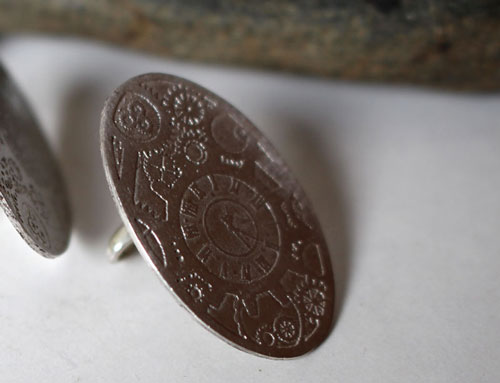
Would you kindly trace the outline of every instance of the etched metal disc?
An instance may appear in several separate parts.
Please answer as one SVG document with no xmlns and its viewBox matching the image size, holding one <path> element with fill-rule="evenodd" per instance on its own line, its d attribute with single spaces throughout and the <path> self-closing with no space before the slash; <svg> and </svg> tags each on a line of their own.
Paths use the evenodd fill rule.
<svg viewBox="0 0 500 383">
<path fill-rule="evenodd" d="M 66 249 L 68 243 L 70 231 L 70 218 L 66 192 L 59 170 L 48 145 L 42 135 L 29 107 L 8 75 L 0 65 L 0 202 L 6 214 L 12 222 L 19 233 L 32 248 L 45 257 L 52 257 L 61 253 Z"/>
<path fill-rule="evenodd" d="M 174 76 L 159 74 L 148 74 L 131 79 L 116 90 L 106 103 L 101 120 L 101 148 L 108 182 L 123 219 L 139 251 L 152 265 L 166 285 L 202 323 L 236 347 L 265 356 L 279 358 L 299 356 L 318 346 L 327 336 L 332 323 L 334 299 L 333 276 L 328 251 L 317 220 L 303 191 L 272 145 L 252 123 L 226 101 L 196 84 Z"/>
</svg>

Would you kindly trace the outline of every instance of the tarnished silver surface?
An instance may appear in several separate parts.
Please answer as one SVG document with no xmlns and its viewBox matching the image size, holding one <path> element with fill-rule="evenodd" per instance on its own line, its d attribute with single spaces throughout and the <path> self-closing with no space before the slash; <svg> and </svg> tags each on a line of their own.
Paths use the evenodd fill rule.
<svg viewBox="0 0 500 383">
<path fill-rule="evenodd" d="M 6 72 L 0 66 L 0 202 L 5 212 L 21 235 L 32 248 L 45 257 L 52 257 L 61 253 L 65 250 L 68 244 L 70 231 L 70 216 L 66 192 L 59 170 L 48 145 L 41 133 L 28 105 Z"/>
<path fill-rule="evenodd" d="M 159 74 L 148 74 L 131 79 L 116 90 L 106 103 L 101 119 L 101 146 L 105 170 L 112 193 L 126 227 L 140 252 L 150 263 L 174 295 L 208 328 L 238 348 L 265 356 L 279 358 L 300 356 L 318 346 L 328 335 L 333 319 L 334 291 L 333 276 L 327 247 L 317 220 L 302 189 L 269 141 L 238 111 L 224 100 L 198 85 L 177 77 Z"/>
</svg>

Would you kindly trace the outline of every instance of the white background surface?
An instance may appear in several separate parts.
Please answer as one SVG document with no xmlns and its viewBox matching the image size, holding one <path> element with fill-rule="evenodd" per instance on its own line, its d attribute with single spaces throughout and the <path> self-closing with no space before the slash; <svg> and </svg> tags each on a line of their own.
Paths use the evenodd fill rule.
<svg viewBox="0 0 500 383">
<path fill-rule="evenodd" d="M 500 95 L 456 94 L 407 88 L 351 85 L 324 80 L 180 63 L 72 40 L 10 39 L 0 42 L 0 57 L 29 99 L 63 167 L 73 206 L 74 226 L 70 249 L 57 260 L 45 260 L 33 252 L 20 238 L 5 217 L 0 223 L 0 382 L 344 382 L 499 382 L 500 374 Z M 337 324 L 329 338 L 313 353 L 292 361 L 270 361 L 238 351 L 212 335 L 181 309 L 139 255 L 111 265 L 106 258 L 106 241 L 120 222 L 104 178 L 99 151 L 98 126 L 102 104 L 113 89 L 133 75 L 152 71 L 166 72 L 186 77 L 207 87 L 236 105 L 270 137 L 302 182 L 318 212 L 331 249 L 340 301 Z"/>
</svg>

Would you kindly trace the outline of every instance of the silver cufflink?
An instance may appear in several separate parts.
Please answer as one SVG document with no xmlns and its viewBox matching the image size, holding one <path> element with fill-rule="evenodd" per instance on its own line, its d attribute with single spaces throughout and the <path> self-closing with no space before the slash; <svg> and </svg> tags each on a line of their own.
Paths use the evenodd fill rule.
<svg viewBox="0 0 500 383">
<path fill-rule="evenodd" d="M 334 301 L 334 281 L 328 250 L 317 219 L 302 189 L 273 146 L 249 120 L 226 101 L 198 85 L 174 76 L 159 74 L 146 74 L 132 79 L 120 86 L 106 102 L 101 119 L 101 148 L 107 180 L 125 227 L 118 230 L 111 240 L 109 249 L 112 259 L 118 259 L 130 246 L 135 246 L 182 305 L 210 330 L 232 345 L 245 351 L 272 358 L 296 357 L 311 351 L 327 337 L 333 321 Z"/>
<path fill-rule="evenodd" d="M 22 237 L 36 251 L 46 257 L 52 257 L 61 253 L 67 248 L 70 232 L 70 216 L 66 192 L 59 169 L 48 145 L 41 132 L 27 103 L 5 70 L 0 65 L 0 203 L 4 211 Z"/>
</svg>

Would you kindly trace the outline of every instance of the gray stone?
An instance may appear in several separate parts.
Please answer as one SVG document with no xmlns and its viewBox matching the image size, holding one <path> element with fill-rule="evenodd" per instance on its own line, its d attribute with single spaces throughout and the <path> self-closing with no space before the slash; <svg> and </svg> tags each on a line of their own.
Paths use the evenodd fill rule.
<svg viewBox="0 0 500 383">
<path fill-rule="evenodd" d="M 33 32 L 73 35 L 95 38 L 168 56 L 214 63 L 232 64 L 325 76 L 348 80 L 407 83 L 468 90 L 496 90 L 500 88 L 500 2 L 496 0 L 421 1 L 399 0 L 280 0 L 271 1 L 215 0 L 66 0 L 55 1 L 36 0 L 0 0 L 0 30 L 6 33 Z"/>
</svg>

